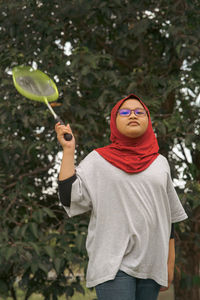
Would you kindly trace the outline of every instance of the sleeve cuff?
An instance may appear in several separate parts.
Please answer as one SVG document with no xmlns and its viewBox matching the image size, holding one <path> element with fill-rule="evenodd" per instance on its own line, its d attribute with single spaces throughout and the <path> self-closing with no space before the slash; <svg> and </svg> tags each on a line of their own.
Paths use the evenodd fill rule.
<svg viewBox="0 0 200 300">
<path fill-rule="evenodd" d="M 62 180 L 58 180 L 58 184 L 60 185 L 67 184 L 71 184 L 75 181 L 77 177 L 75 173 L 74 175 L 66 179 Z"/>
<path fill-rule="evenodd" d="M 64 180 L 58 180 L 58 187 L 60 202 L 65 206 L 70 207 L 71 203 L 71 194 L 72 186 L 73 182 L 77 179 L 77 177 L 75 173 L 74 175 Z"/>
</svg>

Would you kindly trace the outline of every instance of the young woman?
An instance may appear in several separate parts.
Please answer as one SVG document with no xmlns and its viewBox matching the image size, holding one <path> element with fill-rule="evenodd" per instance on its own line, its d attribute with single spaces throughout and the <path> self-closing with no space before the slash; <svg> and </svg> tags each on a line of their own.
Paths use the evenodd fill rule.
<svg viewBox="0 0 200 300">
<path fill-rule="evenodd" d="M 69 217 L 91 210 L 86 246 L 89 258 L 86 287 L 95 287 L 98 299 L 103 300 L 156 300 L 160 290 L 167 290 L 173 279 L 175 255 L 173 223 L 185 220 L 187 216 L 175 191 L 170 174 L 170 169 L 167 159 L 159 153 L 158 143 L 152 127 L 149 111 L 143 102 L 135 95 L 131 94 L 117 103 L 112 110 L 110 123 L 111 133 L 110 139 L 112 143 L 105 147 L 94 150 L 75 168 L 74 161 L 75 140 L 65 141 L 63 137 L 64 133 L 72 133 L 69 125 L 65 126 L 58 123 L 55 128 L 58 140 L 63 148 L 63 157 L 59 177 L 59 189 L 60 199 Z"/>
</svg>

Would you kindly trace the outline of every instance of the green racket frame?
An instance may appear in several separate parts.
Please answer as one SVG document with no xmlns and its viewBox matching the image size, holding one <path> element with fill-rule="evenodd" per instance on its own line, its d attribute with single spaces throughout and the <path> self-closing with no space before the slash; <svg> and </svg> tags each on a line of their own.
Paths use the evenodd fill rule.
<svg viewBox="0 0 200 300">
<path fill-rule="evenodd" d="M 49 103 L 58 99 L 59 95 L 56 84 L 53 81 L 49 76 L 39 70 L 35 70 L 31 67 L 27 66 L 18 66 L 13 68 L 12 73 L 13 71 L 13 79 L 14 85 L 18 92 L 29 99 L 41 102 L 44 102 L 44 98 L 46 98 Z M 25 76 L 30 77 L 34 80 L 35 78 L 38 82 L 38 77 L 40 78 L 40 82 L 41 84 L 45 84 L 46 82 L 53 88 L 54 92 L 53 94 L 49 95 L 37 95 L 25 90 L 17 83 L 17 79 L 22 76 Z"/>
<path fill-rule="evenodd" d="M 12 72 L 14 85 L 18 92 L 27 98 L 33 100 L 45 103 L 54 117 L 54 119 L 62 125 L 65 125 L 63 121 L 57 115 L 52 108 L 49 103 L 58 99 L 59 95 L 56 85 L 50 77 L 38 69 L 36 70 L 29 66 L 18 66 L 13 68 Z M 64 136 L 66 141 L 70 141 L 72 139 L 72 135 L 67 132 Z M 28 90 L 23 87 L 23 84 L 27 85 Z M 35 93 L 31 93 L 31 89 L 35 91 Z M 20 79 L 22 84 L 20 87 Z"/>
</svg>

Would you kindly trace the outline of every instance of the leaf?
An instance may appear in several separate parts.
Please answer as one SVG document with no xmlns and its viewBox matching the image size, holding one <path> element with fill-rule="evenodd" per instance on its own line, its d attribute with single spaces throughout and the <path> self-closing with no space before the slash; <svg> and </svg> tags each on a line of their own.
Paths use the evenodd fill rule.
<svg viewBox="0 0 200 300">
<path fill-rule="evenodd" d="M 43 221 L 43 212 L 40 208 L 40 210 L 35 211 L 32 216 L 34 220 L 38 223 L 42 223 Z"/>
<path fill-rule="evenodd" d="M 79 284 L 81 283 L 74 283 L 74 286 L 76 290 L 77 291 L 82 294 L 85 295 L 85 291 L 84 288 Z"/>
<path fill-rule="evenodd" d="M 28 224 L 24 224 L 21 229 L 21 233 L 22 237 L 24 237 L 28 226 Z"/>
<path fill-rule="evenodd" d="M 76 246 L 80 252 L 81 251 L 82 251 L 85 245 L 85 235 L 81 234 L 78 234 L 75 241 Z"/>
<path fill-rule="evenodd" d="M 47 254 L 52 258 L 54 258 L 54 248 L 50 246 L 45 246 L 44 248 Z"/>
<path fill-rule="evenodd" d="M 31 265 L 31 270 L 34 275 L 38 269 L 38 265 L 37 264 L 33 262 Z"/>
<path fill-rule="evenodd" d="M 56 258 L 54 261 L 54 264 L 57 275 L 59 275 L 61 264 L 61 259 L 60 258 Z"/>
<path fill-rule="evenodd" d="M 47 265 L 40 263 L 39 262 L 38 267 L 42 270 L 43 270 L 47 275 L 49 271 Z"/>
<path fill-rule="evenodd" d="M 13 233 L 16 239 L 17 239 L 19 234 L 21 230 L 20 226 L 16 226 L 13 231 Z"/>
<path fill-rule="evenodd" d="M 38 227 L 36 223 L 29 223 L 29 227 L 31 231 L 36 238 L 38 238 Z"/>
<path fill-rule="evenodd" d="M 65 288 L 66 292 L 67 299 L 69 297 L 72 297 L 74 294 L 74 288 L 73 290 L 72 286 L 66 286 L 66 290 Z"/>
<path fill-rule="evenodd" d="M 195 275 L 194 277 L 193 275 L 193 285 L 195 286 L 199 286 L 200 288 L 200 277 Z"/>
<path fill-rule="evenodd" d="M 7 261 L 8 260 L 9 260 L 12 255 L 16 253 L 16 248 L 12 247 L 9 247 L 7 250 L 5 256 Z"/>
<path fill-rule="evenodd" d="M 53 211 L 46 207 L 43 207 L 43 209 L 49 217 L 53 218 L 57 218 L 56 217 Z"/>
<path fill-rule="evenodd" d="M 37 254 L 40 255 L 40 250 L 36 243 L 32 242 L 29 242 L 29 243 L 34 249 Z"/>
<path fill-rule="evenodd" d="M 9 290 L 7 285 L 5 281 L 1 279 L 0 280 L 0 294 L 3 295 L 7 295 L 8 291 Z"/>
</svg>

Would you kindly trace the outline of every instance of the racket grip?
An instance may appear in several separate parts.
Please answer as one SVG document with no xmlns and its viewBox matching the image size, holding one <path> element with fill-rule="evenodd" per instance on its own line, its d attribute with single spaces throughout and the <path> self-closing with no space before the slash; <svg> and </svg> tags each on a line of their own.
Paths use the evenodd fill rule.
<svg viewBox="0 0 200 300">
<path fill-rule="evenodd" d="M 68 133 L 64 134 L 64 138 L 67 142 L 68 141 L 72 140 L 72 135 Z M 58 117 L 57 117 L 55 118 L 56 122 L 60 122 L 61 125 L 65 125 L 63 121 L 61 121 L 63 120 Z"/>
</svg>

